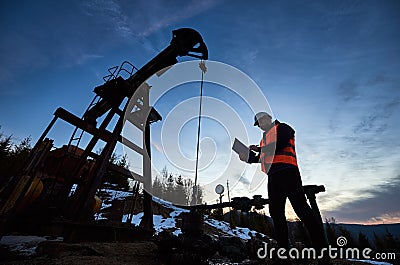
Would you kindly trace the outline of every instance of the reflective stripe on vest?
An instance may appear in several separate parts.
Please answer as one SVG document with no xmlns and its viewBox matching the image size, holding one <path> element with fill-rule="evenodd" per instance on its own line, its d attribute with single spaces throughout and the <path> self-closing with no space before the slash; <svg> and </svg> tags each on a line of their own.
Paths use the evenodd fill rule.
<svg viewBox="0 0 400 265">
<path fill-rule="evenodd" d="M 281 163 L 290 164 L 297 166 L 297 162 L 295 148 L 295 141 L 294 137 L 292 137 L 286 147 L 279 151 L 274 153 L 276 155 L 268 155 L 263 151 L 263 147 L 265 147 L 269 144 L 275 144 L 274 148 L 276 147 L 277 135 L 277 131 L 279 124 L 276 124 L 265 134 L 260 143 L 261 150 L 260 157 L 261 164 L 261 168 L 263 172 L 267 173 L 271 164 L 277 163 Z"/>
</svg>

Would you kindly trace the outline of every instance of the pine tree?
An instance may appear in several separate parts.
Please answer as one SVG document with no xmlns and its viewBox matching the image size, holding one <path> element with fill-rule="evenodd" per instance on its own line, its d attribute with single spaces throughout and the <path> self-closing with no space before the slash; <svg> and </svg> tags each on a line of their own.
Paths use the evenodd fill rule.
<svg viewBox="0 0 400 265">
<path fill-rule="evenodd" d="M 12 147 L 11 136 L 6 136 L 0 132 L 0 184 L 5 183 L 7 182 L 8 178 L 12 176 L 12 174 L 10 174 L 10 165 L 9 167 L 10 162 L 10 158 L 12 154 Z"/>
<path fill-rule="evenodd" d="M 371 246 L 368 239 L 365 234 L 364 234 L 360 231 L 358 235 L 358 246 L 360 249 L 371 248 Z"/>
<path fill-rule="evenodd" d="M 12 136 L 7 136 L 0 132 L 0 184 L 6 182 L 11 177 L 16 175 L 22 168 L 31 150 L 31 137 L 24 138 L 21 142 L 17 144 L 13 143 Z"/>
<path fill-rule="evenodd" d="M 175 194 L 175 203 L 182 205 L 187 205 L 187 201 L 184 184 L 184 181 L 181 175 L 179 175 L 179 176 L 175 178 L 175 184 L 174 182 L 175 188 L 174 192 Z"/>
<path fill-rule="evenodd" d="M 168 174 L 166 177 L 164 176 L 165 181 L 164 188 L 165 186 L 165 191 L 164 196 L 167 201 L 174 202 L 174 179 L 172 174 Z"/>
<path fill-rule="evenodd" d="M 120 190 L 128 190 L 129 188 L 129 179 L 125 176 L 113 171 L 107 170 L 103 177 L 103 181 L 105 189 L 106 188 L 110 188 Z M 129 166 L 126 155 L 122 156 L 118 156 L 117 154 L 113 153 L 112 154 L 109 159 L 109 164 L 114 164 L 120 167 L 127 169 L 129 168 Z M 97 152 L 101 154 L 101 149 Z"/>
<path fill-rule="evenodd" d="M 193 183 L 191 179 L 186 179 L 181 175 L 176 175 L 168 171 L 166 165 L 161 172 L 161 176 L 156 176 L 153 181 L 153 194 L 156 196 L 176 204 L 184 205 L 188 205 L 191 200 L 194 200 L 193 193 Z M 198 204 L 201 204 L 202 200 L 202 190 L 200 186 L 198 189 Z"/>
<path fill-rule="evenodd" d="M 354 239 L 349 230 L 348 230 L 344 227 L 343 226 L 339 226 L 339 236 L 342 236 L 346 238 L 347 242 L 347 245 L 346 243 L 345 247 L 350 248 L 356 247 L 356 243 Z"/>
<path fill-rule="evenodd" d="M 201 187 L 199 185 L 195 185 L 194 187 L 193 185 L 191 200 L 191 205 L 197 205 L 202 204 L 203 194 Z"/>
<path fill-rule="evenodd" d="M 11 136 L 6 136 L 2 133 L 0 131 L 0 159 L 6 158 L 6 157 L 10 155 L 12 146 L 11 140 Z"/>
<path fill-rule="evenodd" d="M 271 219 L 267 219 L 266 217 L 267 228 L 266 232 L 264 234 L 270 237 L 273 237 L 274 235 L 274 230 L 273 221 Z"/>
<path fill-rule="evenodd" d="M 388 229 L 386 229 L 386 233 L 383 236 L 383 242 L 384 250 L 387 251 L 393 252 L 398 251 L 399 241 L 394 237 L 392 233 L 390 233 Z"/>
<path fill-rule="evenodd" d="M 325 219 L 325 228 L 329 244 L 331 245 L 335 245 L 336 244 L 337 234 L 336 225 L 336 221 L 333 216 L 329 219 Z"/>
<path fill-rule="evenodd" d="M 263 234 L 270 234 L 270 227 L 268 223 L 268 220 L 264 212 L 259 213 L 255 210 L 252 214 L 253 216 L 254 230 Z"/>
<path fill-rule="evenodd" d="M 164 198 L 164 190 L 163 185 L 159 177 L 157 176 L 156 175 L 153 181 L 152 190 L 152 194 L 157 197 L 160 198 Z"/>
<path fill-rule="evenodd" d="M 237 210 L 231 209 L 228 214 L 229 218 L 230 228 L 234 229 L 235 227 L 236 229 L 237 223 L 236 225 Z"/>
<path fill-rule="evenodd" d="M 186 197 L 187 204 L 189 205 L 192 199 L 192 195 L 193 187 L 194 184 L 192 180 L 190 179 L 185 179 L 184 182 L 184 190 Z"/>
<path fill-rule="evenodd" d="M 374 244 L 377 251 L 380 251 L 384 250 L 384 242 L 383 238 L 381 238 L 374 232 L 373 236 L 374 238 Z"/>
<path fill-rule="evenodd" d="M 242 227 L 248 227 L 249 225 L 249 219 L 248 214 L 249 213 L 240 211 L 240 222 L 239 226 Z"/>
<path fill-rule="evenodd" d="M 294 236 L 293 241 L 296 242 L 301 242 L 305 244 L 307 246 L 311 245 L 311 241 L 310 240 L 306 229 L 300 219 L 297 219 L 295 223 L 294 230 Z"/>
</svg>

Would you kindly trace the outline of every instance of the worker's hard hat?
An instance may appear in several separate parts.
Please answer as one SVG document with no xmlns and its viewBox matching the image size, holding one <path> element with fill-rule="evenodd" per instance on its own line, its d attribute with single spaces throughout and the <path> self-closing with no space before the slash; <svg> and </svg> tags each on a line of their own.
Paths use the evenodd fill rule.
<svg viewBox="0 0 400 265">
<path fill-rule="evenodd" d="M 258 112 L 254 117 L 254 126 L 258 126 L 259 124 L 258 122 L 261 118 L 266 116 L 272 119 L 272 116 L 269 114 L 265 112 Z"/>
</svg>

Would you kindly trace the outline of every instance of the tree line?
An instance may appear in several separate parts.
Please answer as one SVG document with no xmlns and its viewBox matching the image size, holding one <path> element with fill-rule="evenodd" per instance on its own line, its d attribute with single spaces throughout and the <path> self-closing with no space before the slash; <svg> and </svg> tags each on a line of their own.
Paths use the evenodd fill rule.
<svg viewBox="0 0 400 265">
<path fill-rule="evenodd" d="M 152 190 L 152 194 L 157 197 L 173 203 L 175 204 L 184 205 L 202 204 L 203 195 L 203 191 L 199 186 L 195 186 L 193 181 L 189 178 L 185 178 L 181 175 L 170 173 L 165 166 L 160 175 L 156 175 L 153 180 Z"/>
<path fill-rule="evenodd" d="M 375 231 L 373 234 L 373 239 L 371 240 L 363 233 L 361 231 L 356 235 L 352 234 L 350 231 L 340 224 L 336 224 L 336 221 L 333 217 L 329 219 L 326 219 L 325 226 L 326 234 L 329 241 L 331 245 L 336 245 L 336 239 L 340 236 L 346 237 L 347 241 L 346 247 L 353 248 L 357 248 L 361 249 L 370 248 L 376 251 L 383 252 L 400 252 L 400 239 L 394 235 L 387 229 L 386 229 L 385 233 L 379 235 Z"/>
<path fill-rule="evenodd" d="M 31 145 L 31 137 L 27 137 L 22 140 L 16 143 L 12 136 L 13 135 L 6 135 L 2 132 L 0 132 L 0 184 L 4 184 L 13 176 L 15 176 L 22 167 L 32 148 Z"/>
<path fill-rule="evenodd" d="M 32 149 L 31 142 L 31 137 L 27 137 L 20 141 L 15 140 L 12 135 L 7 135 L 0 131 L 0 184 L 5 184 L 12 177 L 17 175 L 24 165 L 28 156 Z M 109 188 L 116 187 L 120 190 L 129 190 L 129 179 L 128 179 L 120 174 L 107 170 L 103 177 L 103 188 Z M 121 167 L 128 168 L 129 164 L 128 164 L 126 155 L 122 156 L 119 156 L 114 153 L 110 156 L 109 162 Z M 97 152 L 100 153 L 101 149 Z"/>
</svg>

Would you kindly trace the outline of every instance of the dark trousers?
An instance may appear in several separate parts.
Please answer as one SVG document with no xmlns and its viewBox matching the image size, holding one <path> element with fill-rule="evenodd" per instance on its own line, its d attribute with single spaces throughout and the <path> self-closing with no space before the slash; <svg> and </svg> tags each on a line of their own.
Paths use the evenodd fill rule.
<svg viewBox="0 0 400 265">
<path fill-rule="evenodd" d="M 322 224 L 318 221 L 307 201 L 303 190 L 301 178 L 298 168 L 293 167 L 293 168 L 284 169 L 268 175 L 268 186 L 269 208 L 270 214 L 273 219 L 276 237 L 279 247 L 285 248 L 289 248 L 288 233 L 288 228 L 285 213 L 285 209 L 286 199 L 288 198 L 295 212 L 307 229 L 313 244 L 313 245 L 317 250 L 326 246 Z"/>
</svg>

